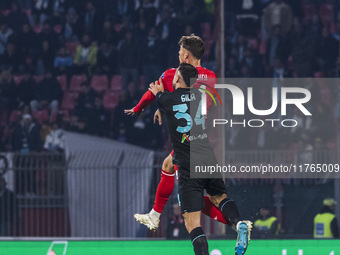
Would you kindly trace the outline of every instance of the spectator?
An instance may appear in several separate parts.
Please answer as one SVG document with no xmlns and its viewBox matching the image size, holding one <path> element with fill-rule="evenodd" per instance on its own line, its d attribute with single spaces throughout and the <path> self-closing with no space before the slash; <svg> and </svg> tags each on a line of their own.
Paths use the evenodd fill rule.
<svg viewBox="0 0 340 255">
<path fill-rule="evenodd" d="M 112 44 L 106 43 L 108 42 L 103 42 L 98 52 L 98 58 L 97 56 L 98 62 L 97 73 L 104 74 L 108 75 L 110 77 L 115 73 L 119 72 L 118 71 L 115 67 L 117 66 L 118 58 L 117 53 Z"/>
<path fill-rule="evenodd" d="M 23 74 L 23 77 L 21 81 L 18 85 L 17 90 L 17 94 L 19 101 L 19 108 L 23 107 L 25 105 L 30 105 L 31 103 L 35 98 L 35 93 L 37 85 L 35 80 L 33 78 L 31 73 L 27 70 L 25 70 Z"/>
<path fill-rule="evenodd" d="M 143 70 L 146 84 L 149 84 L 155 80 L 155 77 L 160 77 L 158 76 L 162 73 L 161 64 L 161 58 L 159 57 L 161 54 L 161 47 L 155 28 L 151 27 L 149 30 L 148 36 L 142 45 L 142 51 L 141 49 L 142 54 L 143 64 Z"/>
<path fill-rule="evenodd" d="M 334 212 L 334 208 L 337 203 L 336 202 L 333 198 L 327 198 L 323 200 L 323 207 L 320 212 L 320 213 L 315 216 L 314 221 L 314 238 L 333 238 L 338 239 L 339 237 L 339 228 L 337 219 L 335 216 Z"/>
<path fill-rule="evenodd" d="M 53 9 L 52 3 L 53 5 L 53 0 L 36 0 L 33 8 L 32 13 L 34 19 L 34 23 L 37 24 L 44 24 L 45 21 L 52 12 L 52 7 Z"/>
<path fill-rule="evenodd" d="M 125 91 L 130 80 L 132 80 L 136 85 L 138 81 L 138 69 L 137 69 L 139 61 L 139 56 L 138 47 L 134 41 L 132 31 L 127 31 L 124 40 L 121 41 L 118 47 L 119 53 L 119 61 L 121 72 L 122 78 L 123 88 Z"/>
<path fill-rule="evenodd" d="M 81 84 L 81 90 L 78 97 L 77 102 L 75 109 L 78 116 L 82 119 L 87 119 L 91 112 L 94 107 L 94 103 L 96 94 L 95 93 L 93 89 L 91 88 L 87 82 L 85 82 Z"/>
<path fill-rule="evenodd" d="M 24 24 L 23 24 L 21 32 L 19 34 L 18 38 L 20 38 L 20 40 L 18 40 L 18 48 L 19 46 L 22 52 L 25 56 L 31 54 L 33 55 L 37 53 L 38 46 L 37 43 L 37 39 L 38 39 L 37 35 L 33 32 L 31 27 L 30 24 L 26 23 Z"/>
<path fill-rule="evenodd" d="M 11 27 L 15 33 L 19 33 L 21 31 L 23 24 L 28 23 L 29 23 L 29 21 L 26 15 L 21 9 L 19 5 L 16 1 L 13 1 L 11 5 L 11 10 L 7 18 L 9 27 Z"/>
<path fill-rule="evenodd" d="M 134 6 L 133 1 L 129 0 L 119 0 L 117 1 L 116 2 L 113 10 L 115 13 L 116 21 L 117 23 L 121 23 L 124 16 L 131 15 L 133 11 Z"/>
<path fill-rule="evenodd" d="M 0 175 L 0 235 L 3 236 L 10 236 L 13 229 L 13 224 L 18 214 L 17 202 L 16 197 L 13 191 L 9 190 L 6 186 L 6 181 L 4 177 Z"/>
<path fill-rule="evenodd" d="M 176 239 L 179 240 L 184 239 L 188 239 L 189 237 L 188 233 L 185 227 L 183 217 L 181 213 L 180 207 L 178 203 L 174 203 L 172 209 L 173 207 L 173 212 L 172 219 L 169 220 L 166 230 L 166 239 L 172 240 Z"/>
<path fill-rule="evenodd" d="M 66 15 L 66 19 L 62 29 L 62 33 L 65 39 L 65 41 L 74 42 L 80 41 L 79 40 L 80 35 L 81 31 L 81 26 L 78 14 L 74 8 L 69 8 Z"/>
<path fill-rule="evenodd" d="M 249 71 L 251 75 L 251 77 L 263 77 L 264 73 L 263 63 L 262 59 L 257 56 L 255 52 L 250 48 L 246 48 L 243 55 L 244 56 L 241 63 L 242 63 L 242 65 L 246 64 L 249 68 Z"/>
<path fill-rule="evenodd" d="M 57 112 L 59 104 L 61 100 L 62 92 L 60 86 L 60 85 L 54 76 L 52 76 L 52 72 L 49 70 L 47 70 L 44 78 L 41 82 L 37 84 L 36 95 L 36 100 L 31 101 L 31 108 L 33 112 L 41 109 L 48 108 L 50 109 L 52 113 Z"/>
<path fill-rule="evenodd" d="M 87 124 L 89 133 L 93 135 L 103 136 L 107 136 L 108 134 L 109 120 L 110 120 L 108 111 L 103 107 L 102 100 L 101 98 L 97 96 L 94 102 L 94 106 L 90 112 L 88 119 L 88 123 Z"/>
<path fill-rule="evenodd" d="M 13 33 L 12 29 L 9 28 L 5 19 L 6 18 L 1 17 L 0 20 L 0 57 L 4 54 L 6 47 L 7 44 L 10 37 Z"/>
<path fill-rule="evenodd" d="M 315 52 L 316 52 L 317 63 L 318 65 L 318 70 L 322 71 L 327 75 L 329 75 L 332 70 L 334 69 L 337 57 L 339 52 L 339 48 L 338 44 L 336 40 L 331 34 L 328 27 L 324 26 L 322 30 L 322 36 L 318 43 L 317 43 Z"/>
<path fill-rule="evenodd" d="M 39 34 L 39 38 L 40 42 L 48 41 L 50 48 L 54 51 L 56 51 L 59 47 L 60 43 L 59 39 L 57 35 L 54 31 L 52 27 L 52 25 L 50 21 L 45 21 L 43 27 L 42 32 Z"/>
<path fill-rule="evenodd" d="M 115 109 L 114 108 L 113 119 L 114 124 L 113 129 L 113 137 L 118 140 L 122 142 L 128 142 L 128 139 L 127 130 L 131 129 L 132 126 L 134 121 L 131 117 L 124 114 L 124 109 L 127 109 L 131 104 L 127 96 L 127 92 L 126 91 L 122 91 L 119 96 L 119 102 Z"/>
<path fill-rule="evenodd" d="M 293 16 L 292 11 L 289 5 L 288 5 L 282 0 L 274 0 L 272 3 L 267 6 L 264 10 L 264 24 L 268 34 L 270 34 L 272 30 L 272 28 L 276 25 L 280 25 L 282 28 L 282 35 L 285 35 L 290 31 L 293 20 Z"/>
<path fill-rule="evenodd" d="M 89 36 L 90 35 L 85 34 L 84 36 L 83 34 L 81 45 L 77 46 L 76 51 L 75 58 L 74 56 L 75 72 L 78 73 L 85 73 L 89 75 L 90 77 L 92 74 L 92 69 L 97 63 L 97 47 L 93 45 L 91 45 L 91 40 Z"/>
<path fill-rule="evenodd" d="M 237 62 L 236 58 L 233 55 L 228 58 L 228 60 L 226 73 L 226 77 L 229 78 L 234 78 L 239 77 L 239 71 Z"/>
<path fill-rule="evenodd" d="M 14 167 L 16 168 L 15 185 L 17 194 L 27 195 L 36 194 L 36 181 L 35 183 L 36 172 L 31 170 L 34 163 L 34 159 L 30 157 L 22 157 L 19 155 L 28 155 L 35 152 L 40 152 L 42 145 L 40 134 L 40 127 L 33 123 L 31 115 L 24 114 L 22 123 L 15 128 L 12 135 L 12 148 L 16 153 L 14 160 Z"/>
<path fill-rule="evenodd" d="M 171 16 L 171 12 L 169 7 L 167 8 L 163 8 L 163 10 L 161 13 L 161 21 L 158 23 L 157 28 L 157 33 L 160 37 L 161 42 L 164 48 L 168 48 L 171 44 L 175 44 L 178 40 L 178 30 L 177 21 Z M 192 30 L 190 34 L 193 33 Z"/>
<path fill-rule="evenodd" d="M 97 29 L 102 27 L 103 19 L 103 15 L 98 11 L 96 9 L 93 1 L 87 1 L 86 4 L 86 11 L 83 17 L 82 16 L 83 26 L 83 32 L 92 36 L 95 40 L 99 38 L 98 37 L 100 31 L 101 30 Z"/>
<path fill-rule="evenodd" d="M 52 49 L 50 44 L 48 40 L 43 40 L 42 43 L 40 52 L 39 61 L 41 61 L 43 73 L 39 73 L 41 74 L 45 73 L 46 70 L 51 70 L 53 67 L 55 53 L 54 49 Z"/>
<path fill-rule="evenodd" d="M 147 27 L 151 27 L 155 25 L 156 23 L 156 19 L 157 11 L 152 2 L 152 0 L 141 0 L 142 3 L 141 4 L 137 10 L 135 15 L 134 16 L 136 17 L 135 24 L 138 20 L 142 19 L 145 20 L 146 24 Z"/>
<path fill-rule="evenodd" d="M 40 135 L 40 129 L 32 120 L 32 116 L 28 114 L 24 114 L 26 115 L 23 115 L 23 119 L 22 124 L 17 127 L 14 131 L 12 139 L 12 147 L 15 152 L 19 152 L 22 154 L 28 154 L 32 152 L 37 152 L 41 151 L 42 143 Z"/>
<path fill-rule="evenodd" d="M 255 237 L 253 238 L 266 239 L 273 238 L 277 237 L 279 233 L 280 225 L 277 218 L 271 215 L 270 207 L 268 206 L 262 206 L 260 210 L 260 217 L 262 217 L 254 222 L 254 227 L 252 235 Z"/>
<path fill-rule="evenodd" d="M 272 28 L 272 32 L 268 40 L 267 39 L 266 58 L 267 64 L 272 67 L 274 64 L 275 59 L 279 59 L 278 58 L 283 60 L 287 59 L 287 52 L 286 54 L 287 48 L 287 43 L 285 39 L 282 35 L 281 25 L 277 25 Z"/>
<path fill-rule="evenodd" d="M 65 141 L 64 132 L 59 126 L 57 122 L 52 123 L 52 128 L 51 132 L 47 135 L 46 140 L 44 144 L 44 149 L 50 153 L 54 153 L 48 157 L 49 162 L 52 167 L 47 173 L 47 183 L 49 194 L 58 195 L 63 195 L 64 193 L 65 171 L 64 173 L 65 167 L 65 159 L 64 155 L 65 147 Z"/>
<path fill-rule="evenodd" d="M 231 54 L 237 57 L 237 58 L 238 63 L 242 63 L 241 62 L 244 57 L 244 52 L 247 47 L 247 43 L 246 39 L 243 34 L 239 34 L 236 40 L 232 46 L 231 50 Z"/>
<path fill-rule="evenodd" d="M 200 17 L 200 11 L 199 7 L 195 4 L 193 0 L 184 0 L 184 2 L 181 9 L 179 10 L 178 15 L 178 19 L 182 27 L 183 27 L 186 25 L 191 25 L 195 33 L 198 33 L 199 31 L 199 27 L 197 21 Z"/>
<path fill-rule="evenodd" d="M 141 94 L 136 84 L 132 82 L 129 82 L 127 90 L 127 94 L 126 96 L 127 100 L 126 100 L 129 104 L 133 105 L 137 105 L 142 95 Z"/>
<path fill-rule="evenodd" d="M 23 65 L 23 60 L 22 55 L 20 52 L 20 50 L 13 41 L 9 41 L 11 42 L 8 42 L 6 49 L 3 56 L 2 63 L 7 66 L 10 66 L 13 73 L 15 73 L 19 72 Z"/>
<path fill-rule="evenodd" d="M 63 152 L 65 149 L 65 145 L 64 134 L 63 130 L 59 127 L 58 123 L 54 122 L 53 124 L 52 122 L 52 128 L 50 132 L 46 137 L 46 140 L 43 147 L 44 147 L 44 149 L 50 152 Z"/>
<path fill-rule="evenodd" d="M 17 106 L 17 101 L 16 88 L 10 68 L 6 68 L 1 74 L 0 81 L 0 94 L 1 102 L 5 109 L 9 111 L 10 112 L 16 108 Z"/>
<path fill-rule="evenodd" d="M 59 75 L 64 74 L 68 74 L 66 75 L 70 76 L 70 68 L 73 64 L 73 61 L 69 51 L 67 50 L 65 46 L 61 46 L 54 59 L 54 63 L 55 73 Z"/>
<path fill-rule="evenodd" d="M 105 21 L 103 25 L 103 27 L 99 37 L 99 42 L 102 43 L 106 43 L 111 46 L 113 47 L 117 45 L 118 43 L 118 35 L 114 30 L 110 21 Z"/>
</svg>

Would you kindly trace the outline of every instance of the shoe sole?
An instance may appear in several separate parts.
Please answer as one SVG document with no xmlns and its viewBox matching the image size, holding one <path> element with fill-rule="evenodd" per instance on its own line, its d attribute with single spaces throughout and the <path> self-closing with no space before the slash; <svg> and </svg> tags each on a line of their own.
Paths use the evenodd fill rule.
<svg viewBox="0 0 340 255">
<path fill-rule="evenodd" d="M 241 223 L 239 226 L 237 243 L 236 244 L 235 251 L 235 255 L 242 255 L 246 252 L 248 244 L 248 225 L 245 223 Z"/>
<path fill-rule="evenodd" d="M 141 224 L 145 225 L 147 228 L 153 231 L 155 231 L 158 229 L 158 225 L 157 227 L 154 225 L 149 224 L 148 222 L 144 221 L 144 219 L 137 214 L 135 214 L 134 217 L 138 223 L 139 222 Z"/>
</svg>

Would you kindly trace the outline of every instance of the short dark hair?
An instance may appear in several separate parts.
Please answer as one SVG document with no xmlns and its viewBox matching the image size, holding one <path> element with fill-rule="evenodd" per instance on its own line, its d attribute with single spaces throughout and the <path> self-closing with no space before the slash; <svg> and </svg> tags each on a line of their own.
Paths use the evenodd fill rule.
<svg viewBox="0 0 340 255">
<path fill-rule="evenodd" d="M 196 68 L 193 65 L 185 63 L 180 64 L 180 65 L 178 69 L 182 76 L 185 83 L 187 87 L 190 87 L 190 79 L 193 78 L 197 78 L 198 76 L 198 72 Z"/>
<path fill-rule="evenodd" d="M 189 36 L 182 36 L 179 42 L 179 46 L 181 46 L 190 52 L 195 58 L 199 59 L 203 56 L 205 49 L 205 45 L 203 41 L 199 36 L 194 36 L 196 35 L 192 34 Z"/>
</svg>

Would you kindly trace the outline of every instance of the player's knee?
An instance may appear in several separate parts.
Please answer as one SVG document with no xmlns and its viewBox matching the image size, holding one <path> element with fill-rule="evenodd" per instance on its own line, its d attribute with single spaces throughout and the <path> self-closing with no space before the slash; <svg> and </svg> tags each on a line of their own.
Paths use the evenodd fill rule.
<svg viewBox="0 0 340 255">
<path fill-rule="evenodd" d="M 165 172 L 170 173 L 174 173 L 174 165 L 172 163 L 172 157 L 168 156 L 163 162 L 162 168 Z"/>
<path fill-rule="evenodd" d="M 217 207 L 219 207 L 220 202 L 226 198 L 227 198 L 227 195 L 226 194 L 222 194 L 220 195 L 210 196 L 209 194 L 209 197 L 210 201 Z"/>
</svg>

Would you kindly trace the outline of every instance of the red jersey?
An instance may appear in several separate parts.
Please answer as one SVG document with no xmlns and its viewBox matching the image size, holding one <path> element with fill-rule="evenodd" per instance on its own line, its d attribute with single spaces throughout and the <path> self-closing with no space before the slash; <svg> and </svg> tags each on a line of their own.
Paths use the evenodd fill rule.
<svg viewBox="0 0 340 255">
<path fill-rule="evenodd" d="M 201 82 L 208 82 L 212 87 L 216 82 L 216 78 L 217 80 L 216 74 L 212 71 L 208 69 L 198 66 L 197 69 L 199 74 L 198 77 L 198 81 Z M 172 92 L 174 91 L 173 84 L 173 80 L 175 73 L 177 69 L 176 68 L 172 68 L 167 70 L 161 75 L 162 83 L 163 81 L 164 90 L 169 90 L 167 91 Z M 134 112 L 137 113 L 141 112 L 144 108 L 151 104 L 155 99 L 156 98 L 152 93 L 152 92 L 148 90 L 142 97 L 138 104 L 133 108 Z M 207 102 L 208 106 L 208 110 L 213 100 L 209 97 L 207 97 Z M 199 87 L 202 85 L 198 83 L 197 83 L 193 86 L 195 87 Z M 209 87 L 205 88 L 209 91 Z"/>
</svg>

